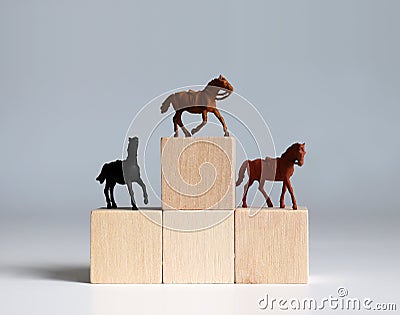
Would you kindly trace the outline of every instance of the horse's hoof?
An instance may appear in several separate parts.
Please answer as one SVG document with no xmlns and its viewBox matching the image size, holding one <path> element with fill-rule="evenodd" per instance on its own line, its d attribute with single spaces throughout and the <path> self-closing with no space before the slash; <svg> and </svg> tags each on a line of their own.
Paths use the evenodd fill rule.
<svg viewBox="0 0 400 315">
<path fill-rule="evenodd" d="M 112 208 L 118 209 L 116 208 L 118 208 L 116 204 L 114 204 L 116 203 L 112 204 Z"/>
<path fill-rule="evenodd" d="M 242 207 L 243 208 L 247 208 L 247 204 L 243 204 Z"/>
<path fill-rule="evenodd" d="M 280 204 L 280 208 L 285 208 L 285 204 Z"/>
<path fill-rule="evenodd" d="M 146 198 L 148 197 L 144 198 L 144 202 L 147 206 L 148 202 L 148 198 Z"/>
<path fill-rule="evenodd" d="M 132 206 L 132 210 L 138 210 L 137 206 L 135 205 L 136 206 Z"/>
<path fill-rule="evenodd" d="M 193 128 L 191 131 L 192 136 L 193 135 L 197 132 L 196 128 Z"/>
<path fill-rule="evenodd" d="M 112 208 L 111 204 L 107 204 L 107 209 L 112 209 Z"/>
<path fill-rule="evenodd" d="M 187 137 L 191 137 L 191 134 L 189 133 L 185 133 L 186 138 Z"/>
<path fill-rule="evenodd" d="M 293 205 L 293 208 L 292 206 L 293 210 L 297 210 L 298 209 L 297 205 Z"/>
<path fill-rule="evenodd" d="M 224 136 L 227 137 L 231 136 L 230 135 L 229 132 L 225 132 Z"/>
</svg>

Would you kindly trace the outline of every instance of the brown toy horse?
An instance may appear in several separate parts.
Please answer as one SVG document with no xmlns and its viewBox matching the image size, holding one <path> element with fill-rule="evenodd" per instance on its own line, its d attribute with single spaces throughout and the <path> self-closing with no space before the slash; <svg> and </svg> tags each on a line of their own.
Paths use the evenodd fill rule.
<svg viewBox="0 0 400 315">
<path fill-rule="evenodd" d="M 306 153 L 305 148 L 305 144 L 295 143 L 288 148 L 281 156 L 282 157 L 274 158 L 267 157 L 264 159 L 248 160 L 244 161 L 240 168 L 236 185 L 239 186 L 243 180 L 246 169 L 249 177 L 248 181 L 244 187 L 244 192 L 242 200 L 243 204 L 242 206 L 246 208 L 247 206 L 246 199 L 248 190 L 254 181 L 259 181 L 259 186 L 258 188 L 264 196 L 269 207 L 273 207 L 272 201 L 264 189 L 265 180 L 274 181 L 283 181 L 282 192 L 280 198 L 280 208 L 285 208 L 284 195 L 287 189 L 288 189 L 292 199 L 293 209 L 297 210 L 297 205 L 290 179 L 294 172 L 294 166 L 295 164 L 301 167 L 304 163 L 304 157 Z"/>
<path fill-rule="evenodd" d="M 161 113 L 166 113 L 171 103 L 176 112 L 173 118 L 174 128 L 174 136 L 178 138 L 178 124 L 187 138 L 193 135 L 206 125 L 208 112 L 212 112 L 222 124 L 225 136 L 230 136 L 224 120 L 216 106 L 216 101 L 225 99 L 232 93 L 233 89 L 232 85 L 221 74 L 218 78 L 212 79 L 202 91 L 194 91 L 192 90 L 179 92 L 169 95 L 162 104 L 161 108 Z M 202 114 L 202 123 L 191 130 L 190 134 L 183 124 L 181 117 L 184 111 L 194 114 Z"/>
</svg>

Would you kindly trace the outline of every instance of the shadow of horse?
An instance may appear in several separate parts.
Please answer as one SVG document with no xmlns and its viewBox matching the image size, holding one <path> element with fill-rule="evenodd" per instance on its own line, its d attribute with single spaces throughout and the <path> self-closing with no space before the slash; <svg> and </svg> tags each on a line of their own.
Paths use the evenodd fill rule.
<svg viewBox="0 0 400 315">
<path fill-rule="evenodd" d="M 128 157 L 124 160 L 118 160 L 104 164 L 99 175 L 96 179 L 98 181 L 102 184 L 105 181 L 104 193 L 108 210 L 109 209 L 117 207 L 114 197 L 114 188 L 117 183 L 121 185 L 126 185 L 130 196 L 132 208 L 134 210 L 138 210 L 135 200 L 132 184 L 134 182 L 140 185 L 143 191 L 144 203 L 148 204 L 148 196 L 145 184 L 144 183 L 140 176 L 140 170 L 137 159 L 137 153 L 139 141 L 138 137 L 129 138 L 128 149 Z"/>
</svg>

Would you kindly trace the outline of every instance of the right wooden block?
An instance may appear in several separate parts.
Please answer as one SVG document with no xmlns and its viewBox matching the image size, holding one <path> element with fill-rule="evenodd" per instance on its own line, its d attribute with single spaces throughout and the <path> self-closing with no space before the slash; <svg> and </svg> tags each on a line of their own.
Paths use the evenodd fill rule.
<svg viewBox="0 0 400 315">
<path fill-rule="evenodd" d="M 284 284 L 303 284 L 308 283 L 308 212 L 307 208 L 300 208 L 297 210 L 274 208 L 263 208 L 257 212 L 256 209 L 244 208 L 238 208 L 235 212 L 235 283 Z M 248 215 L 256 213 L 253 217 Z"/>
</svg>

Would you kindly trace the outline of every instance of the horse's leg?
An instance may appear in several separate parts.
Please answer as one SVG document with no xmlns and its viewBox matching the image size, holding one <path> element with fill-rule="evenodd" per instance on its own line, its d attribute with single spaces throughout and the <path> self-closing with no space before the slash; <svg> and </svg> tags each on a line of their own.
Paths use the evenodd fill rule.
<svg viewBox="0 0 400 315">
<path fill-rule="evenodd" d="M 179 110 L 176 114 L 177 114 L 177 122 L 179 126 L 180 126 L 186 137 L 191 137 L 191 134 L 189 132 L 184 126 L 181 118 L 183 111 Z"/>
<path fill-rule="evenodd" d="M 202 113 L 202 120 L 203 120 L 201 124 L 200 124 L 196 127 L 191 130 L 191 134 L 193 135 L 199 131 L 206 125 L 207 121 L 207 112 L 205 109 Z"/>
<path fill-rule="evenodd" d="M 132 188 L 132 182 L 126 182 L 127 187 L 130 195 L 131 199 L 132 210 L 138 210 L 138 209 L 135 202 L 133 189 Z"/>
<path fill-rule="evenodd" d="M 295 198 L 293 189 L 291 184 L 290 179 L 287 179 L 286 181 L 286 185 L 288 189 L 291 196 L 293 208 L 295 210 L 297 210 L 297 205 L 296 198 Z"/>
<path fill-rule="evenodd" d="M 114 189 L 116 184 L 114 181 L 110 186 L 110 192 L 111 202 L 112 208 L 117 208 L 117 205 L 114 199 Z"/>
<path fill-rule="evenodd" d="M 285 195 L 287 186 L 286 185 L 286 181 L 283 181 L 282 188 L 282 190 L 280 198 L 280 208 L 285 208 L 284 195 Z"/>
<path fill-rule="evenodd" d="M 249 187 L 251 186 L 253 182 L 250 183 L 250 178 L 246 184 L 245 184 L 244 188 L 244 192 L 242 200 L 242 206 L 243 208 L 247 208 L 247 204 L 246 199 L 247 201 L 247 195 Z"/>
<path fill-rule="evenodd" d="M 265 180 L 260 180 L 259 186 L 258 188 L 261 193 L 262 193 L 266 200 L 268 207 L 273 207 L 273 204 L 270 198 L 264 189 Z"/>
<path fill-rule="evenodd" d="M 229 133 L 225 123 L 224 119 L 217 108 L 214 108 L 213 111 L 214 114 L 218 119 L 221 123 L 223 127 L 224 132 L 224 136 L 229 136 Z"/>
<path fill-rule="evenodd" d="M 177 116 L 178 118 L 178 114 L 177 111 L 173 117 L 174 131 L 174 137 L 178 137 L 179 133 L 178 135 L 178 122 L 177 118 L 178 120 Z"/>
<path fill-rule="evenodd" d="M 144 202 L 146 204 L 148 204 L 148 196 L 145 184 L 144 183 L 140 177 L 136 182 L 141 186 L 143 192 Z"/>
<path fill-rule="evenodd" d="M 249 186 L 249 182 L 247 182 L 244 187 L 244 193 L 242 199 L 242 206 L 243 208 L 247 208 L 247 201 L 246 203 L 247 194 Z"/>
<path fill-rule="evenodd" d="M 109 180 L 106 180 L 105 188 L 104 189 L 104 193 L 106 200 L 107 208 L 110 209 L 112 208 L 109 196 L 109 191 L 110 187 Z"/>
</svg>

